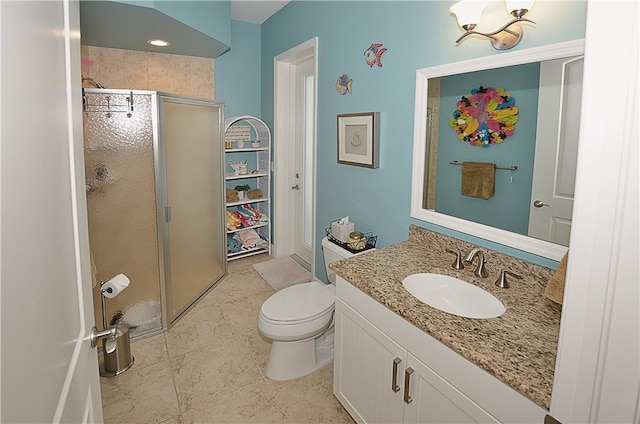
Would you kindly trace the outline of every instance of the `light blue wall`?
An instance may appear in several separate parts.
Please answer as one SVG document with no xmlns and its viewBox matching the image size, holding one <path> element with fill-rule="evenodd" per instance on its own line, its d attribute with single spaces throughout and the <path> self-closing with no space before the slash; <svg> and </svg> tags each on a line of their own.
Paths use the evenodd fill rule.
<svg viewBox="0 0 640 424">
<path fill-rule="evenodd" d="M 225 102 L 225 117 L 230 117 L 242 115 L 261 116 L 261 29 L 260 25 L 235 20 L 231 20 L 231 49 L 215 60 L 215 99 Z"/>
<path fill-rule="evenodd" d="M 538 99 L 539 63 L 463 74 L 442 78 L 441 83 L 437 181 L 436 187 L 435 210 L 450 215 L 525 235 L 528 233 L 528 227 L 536 134 Z M 514 99 L 519 112 L 514 134 L 505 138 L 503 142 L 486 148 L 471 145 L 467 142 L 460 140 L 449 122 L 461 96 L 467 96 L 471 90 L 481 87 L 503 88 Z M 495 179 L 495 195 L 488 200 L 460 195 L 462 166 L 450 165 L 453 160 L 460 161 L 491 162 L 499 166 L 508 167 L 514 165 L 518 167 L 517 173 L 503 170 L 496 170 Z"/>
<path fill-rule="evenodd" d="M 545 259 L 410 218 L 410 202 L 415 76 L 416 69 L 498 53 L 484 40 L 467 40 L 457 47 L 453 43 L 461 34 L 448 9 L 454 1 L 383 1 L 369 2 L 293 1 L 261 25 L 261 118 L 273 128 L 273 57 L 314 37 L 319 37 L 317 160 L 316 258 L 318 278 L 325 279 L 322 254 L 319 244 L 325 228 L 331 220 L 347 215 L 355 222 L 358 229 L 378 234 L 378 246 L 382 247 L 407 239 L 409 224 L 414 224 L 479 244 L 523 259 L 549 266 L 555 263 Z M 378 110 L 381 116 L 380 168 L 375 170 L 336 164 L 336 114 Z M 538 23 L 534 28 L 528 28 L 518 49 L 527 48 L 584 37 L 586 2 L 567 1 L 563 2 L 537 2 L 529 17 Z M 373 43 L 383 43 L 388 50 L 382 57 L 383 67 L 368 67 L 362 54 Z M 353 93 L 342 96 L 335 91 L 335 80 L 344 73 L 353 79 Z M 216 79 L 216 85 L 234 82 Z"/>
</svg>

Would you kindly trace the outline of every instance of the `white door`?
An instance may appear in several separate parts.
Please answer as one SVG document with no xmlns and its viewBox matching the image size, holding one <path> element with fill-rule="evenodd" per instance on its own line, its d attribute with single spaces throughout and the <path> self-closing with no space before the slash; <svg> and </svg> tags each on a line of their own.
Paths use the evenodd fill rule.
<svg viewBox="0 0 640 424">
<path fill-rule="evenodd" d="M 278 257 L 294 255 L 310 264 L 312 274 L 315 275 L 314 255 L 318 256 L 315 252 L 316 237 L 315 230 L 315 135 L 317 84 L 316 79 L 318 38 L 316 37 L 280 54 L 274 58 L 274 114 L 273 142 L 274 162 L 273 184 L 274 188 L 273 205 L 273 256 Z"/>
<path fill-rule="evenodd" d="M 542 62 L 540 72 L 540 87 L 534 171 L 529 226 L 529 236 L 568 246 L 571 226 L 579 135 L 582 92 L 583 57 Z"/>
<path fill-rule="evenodd" d="M 2 185 L 1 198 L 1 403 L 0 422 L 102 422 L 97 354 L 87 339 L 94 321 L 93 314 L 83 159 L 79 22 L 79 2 L 58 0 L 40 2 L 0 2 L 2 79 L 1 104 L 2 139 L 0 168 Z"/>
<path fill-rule="evenodd" d="M 294 254 L 310 265 L 312 261 L 313 227 L 312 229 L 313 203 L 313 174 L 315 135 L 315 64 L 314 58 L 308 58 L 304 62 L 296 64 L 295 69 L 296 98 L 295 129 L 295 163 L 294 184 L 292 188 L 294 195 Z"/>
</svg>

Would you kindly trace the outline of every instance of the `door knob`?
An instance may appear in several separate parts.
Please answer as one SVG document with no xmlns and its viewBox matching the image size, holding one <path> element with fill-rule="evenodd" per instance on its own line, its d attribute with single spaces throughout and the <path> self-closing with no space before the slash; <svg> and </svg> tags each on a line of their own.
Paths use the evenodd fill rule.
<svg viewBox="0 0 640 424">
<path fill-rule="evenodd" d="M 116 326 L 100 331 L 94 326 L 93 326 L 90 333 L 90 337 L 91 347 L 94 348 L 97 346 L 98 340 L 105 338 L 113 339 L 115 341 L 116 330 Z M 115 343 L 111 343 L 107 342 L 107 353 L 111 353 L 115 348 Z"/>
<path fill-rule="evenodd" d="M 295 190 L 299 190 L 299 184 L 295 184 L 297 185 L 290 187 Z"/>
<path fill-rule="evenodd" d="M 540 208 L 544 206 L 550 207 L 550 205 L 548 204 L 546 204 L 539 200 L 535 200 L 533 204 L 534 207 L 539 208 Z"/>
</svg>

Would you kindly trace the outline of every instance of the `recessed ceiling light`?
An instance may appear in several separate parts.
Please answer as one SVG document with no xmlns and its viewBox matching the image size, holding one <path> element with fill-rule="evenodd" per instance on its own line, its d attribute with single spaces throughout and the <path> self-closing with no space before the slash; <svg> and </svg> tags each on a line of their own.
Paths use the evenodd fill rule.
<svg viewBox="0 0 640 424">
<path fill-rule="evenodd" d="M 171 43 L 167 41 L 159 39 L 151 39 L 153 40 L 148 40 L 147 43 L 156 46 L 161 47 L 165 47 L 170 45 Z"/>
</svg>

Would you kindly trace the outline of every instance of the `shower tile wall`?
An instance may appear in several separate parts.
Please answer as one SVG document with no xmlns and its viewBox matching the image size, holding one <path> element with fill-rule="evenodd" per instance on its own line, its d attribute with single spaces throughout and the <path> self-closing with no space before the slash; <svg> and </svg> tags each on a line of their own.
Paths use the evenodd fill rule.
<svg viewBox="0 0 640 424">
<path fill-rule="evenodd" d="M 126 89 L 160 91 L 164 92 L 211 99 L 215 99 L 214 74 L 214 60 L 206 58 L 128 50 L 87 46 L 82 46 L 82 74 L 98 82 L 111 89 Z M 95 88 L 90 82 L 85 81 L 84 86 L 88 88 Z"/>
</svg>

